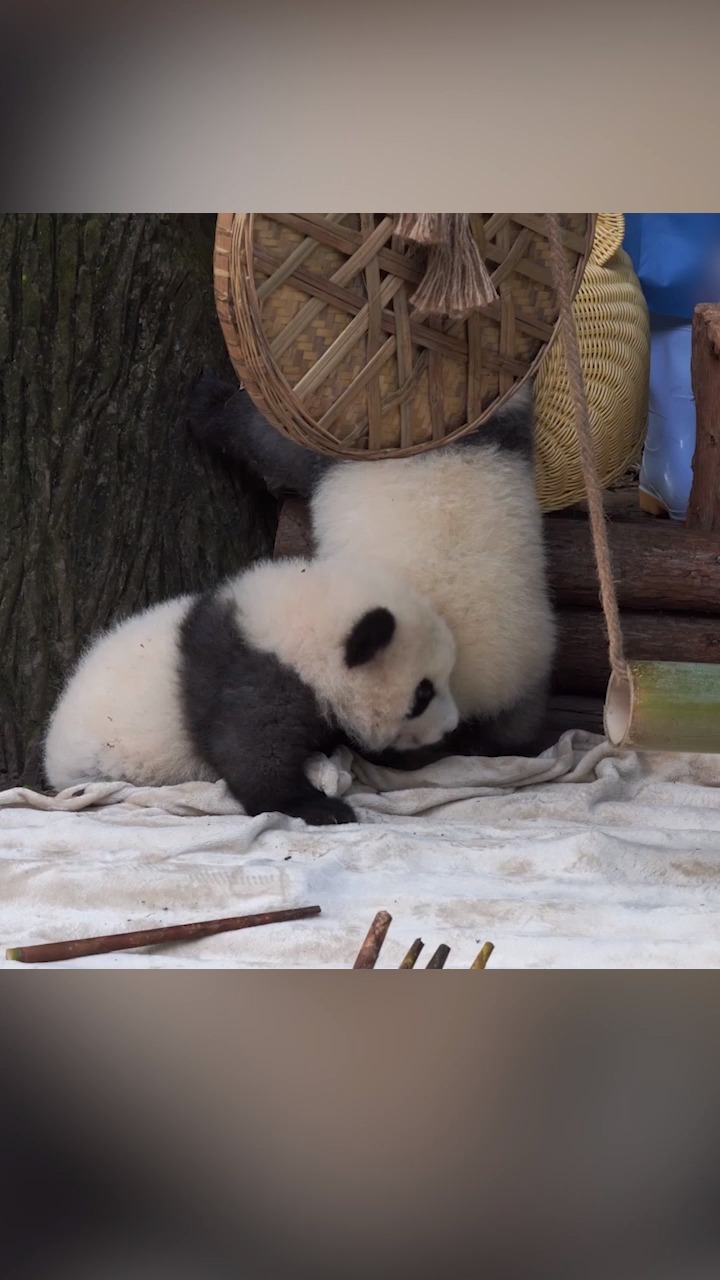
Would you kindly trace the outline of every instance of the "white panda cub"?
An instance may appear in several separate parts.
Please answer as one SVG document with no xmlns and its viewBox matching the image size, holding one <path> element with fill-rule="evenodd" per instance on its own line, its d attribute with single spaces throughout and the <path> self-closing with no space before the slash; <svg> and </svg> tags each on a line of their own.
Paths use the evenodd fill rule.
<svg viewBox="0 0 720 1280">
<path fill-rule="evenodd" d="M 223 780 L 249 815 L 278 811 L 318 825 L 356 820 L 349 804 L 316 790 L 304 773 L 309 756 L 347 740 L 361 751 L 380 752 L 393 745 L 401 750 L 439 741 L 458 724 L 458 712 L 448 687 L 455 658 L 455 644 L 450 630 L 419 593 L 382 567 L 345 558 L 261 562 L 204 595 L 175 598 L 122 621 L 91 644 L 73 672 L 51 718 L 44 745 L 44 769 L 48 784 L 56 790 L 101 779 L 157 786 L 195 780 Z"/>
<path fill-rule="evenodd" d="M 461 717 L 458 729 L 443 742 L 441 750 L 400 756 L 397 751 L 383 754 L 385 762 L 408 768 L 442 754 L 496 754 L 534 751 L 544 722 L 555 644 L 555 626 L 548 588 L 541 514 L 535 488 L 532 387 L 523 387 L 478 430 L 457 443 L 408 458 L 364 462 L 334 460 L 298 446 L 275 430 L 254 406 L 247 393 L 206 375 L 194 386 L 189 423 L 197 440 L 251 466 L 271 489 L 294 492 L 309 499 L 315 545 L 319 555 L 349 553 L 379 561 L 423 593 L 452 630 L 458 651 L 451 687 Z"/>
</svg>

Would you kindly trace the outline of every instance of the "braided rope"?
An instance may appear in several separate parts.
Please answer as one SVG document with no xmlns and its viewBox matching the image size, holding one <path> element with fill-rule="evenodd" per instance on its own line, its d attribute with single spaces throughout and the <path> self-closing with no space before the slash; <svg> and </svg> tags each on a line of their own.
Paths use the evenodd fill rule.
<svg viewBox="0 0 720 1280">
<path fill-rule="evenodd" d="M 572 305 L 572 293 L 562 241 L 560 223 L 557 214 L 546 214 L 546 221 L 551 263 L 559 308 L 559 330 L 562 337 L 569 385 L 572 396 L 581 466 L 585 482 L 591 531 L 600 587 L 600 596 L 607 628 L 610 666 L 613 674 L 620 679 L 628 679 L 617 596 L 615 587 L 602 493 L 594 447 L 578 340 Z"/>
</svg>

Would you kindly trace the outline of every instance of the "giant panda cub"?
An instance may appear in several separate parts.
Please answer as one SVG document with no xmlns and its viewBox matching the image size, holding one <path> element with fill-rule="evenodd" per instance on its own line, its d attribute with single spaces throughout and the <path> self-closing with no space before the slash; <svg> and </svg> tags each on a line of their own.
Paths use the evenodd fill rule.
<svg viewBox="0 0 720 1280">
<path fill-rule="evenodd" d="M 102 779 L 157 786 L 195 780 L 223 780 L 249 815 L 278 811 L 316 825 L 355 821 L 353 809 L 340 799 L 328 797 L 310 783 L 304 769 L 313 752 L 328 752 L 343 739 L 364 753 L 439 742 L 459 721 L 449 685 L 456 649 L 450 629 L 413 587 L 383 568 L 342 558 L 261 562 L 206 595 L 175 598 L 124 620 L 91 644 L 71 676 L 51 718 L 45 742 L 44 765 L 48 785 L 57 790 Z"/>
<path fill-rule="evenodd" d="M 545 716 L 556 631 L 548 590 L 541 516 L 534 481 L 533 393 L 527 384 L 473 434 L 452 445 L 407 458 L 364 462 L 336 460 L 298 446 L 272 427 L 255 407 L 246 391 L 204 375 L 192 391 L 190 426 L 196 440 L 250 466 L 273 491 L 291 491 L 309 499 L 315 545 L 319 555 L 352 553 L 383 563 L 424 594 L 452 629 L 458 655 L 450 686 L 460 714 L 460 724 L 437 751 L 385 752 L 376 759 L 409 769 L 444 754 L 518 754 L 536 752 Z"/>
</svg>

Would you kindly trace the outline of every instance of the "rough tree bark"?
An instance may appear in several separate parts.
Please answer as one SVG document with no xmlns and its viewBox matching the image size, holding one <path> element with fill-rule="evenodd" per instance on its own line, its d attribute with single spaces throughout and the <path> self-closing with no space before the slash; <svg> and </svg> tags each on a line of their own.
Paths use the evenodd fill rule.
<svg viewBox="0 0 720 1280">
<path fill-rule="evenodd" d="M 115 617 L 177 593 L 206 586 L 272 548 L 276 519 L 275 503 L 248 478 L 197 450 L 186 433 L 188 387 L 203 367 L 227 373 L 228 365 L 212 299 L 212 215 L 5 215 L 0 218 L 0 785 L 40 783 L 40 734 L 62 678 L 90 635 Z"/>
</svg>

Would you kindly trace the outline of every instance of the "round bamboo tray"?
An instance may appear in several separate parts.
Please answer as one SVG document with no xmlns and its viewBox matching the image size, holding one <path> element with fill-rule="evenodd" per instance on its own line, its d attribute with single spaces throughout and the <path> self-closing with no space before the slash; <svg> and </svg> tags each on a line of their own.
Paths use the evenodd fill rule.
<svg viewBox="0 0 720 1280">
<path fill-rule="evenodd" d="M 237 375 L 262 413 L 287 436 L 317 451 L 339 457 L 372 459 L 421 453 L 458 438 L 482 424 L 539 366 L 557 330 L 557 308 L 542 214 L 472 214 L 472 228 L 484 262 L 499 296 L 497 300 L 460 319 L 419 318 L 410 300 L 425 271 L 427 251 L 396 236 L 396 214 L 233 214 L 218 216 L 214 260 L 215 297 L 223 334 Z M 578 289 L 594 242 L 595 214 L 562 214 L 565 251 Z"/>
<path fill-rule="evenodd" d="M 627 254 L 621 248 L 624 231 L 623 215 L 598 214 L 594 245 L 573 305 L 600 482 L 606 488 L 616 481 L 639 456 L 647 424 L 650 341 L 648 312 L 641 287 Z M 538 372 L 535 390 L 536 426 L 536 474 L 539 499 L 544 510 L 559 510 L 584 499 L 585 485 L 579 456 L 573 402 L 568 383 L 562 340 L 557 341 L 548 352 Z"/>
</svg>

